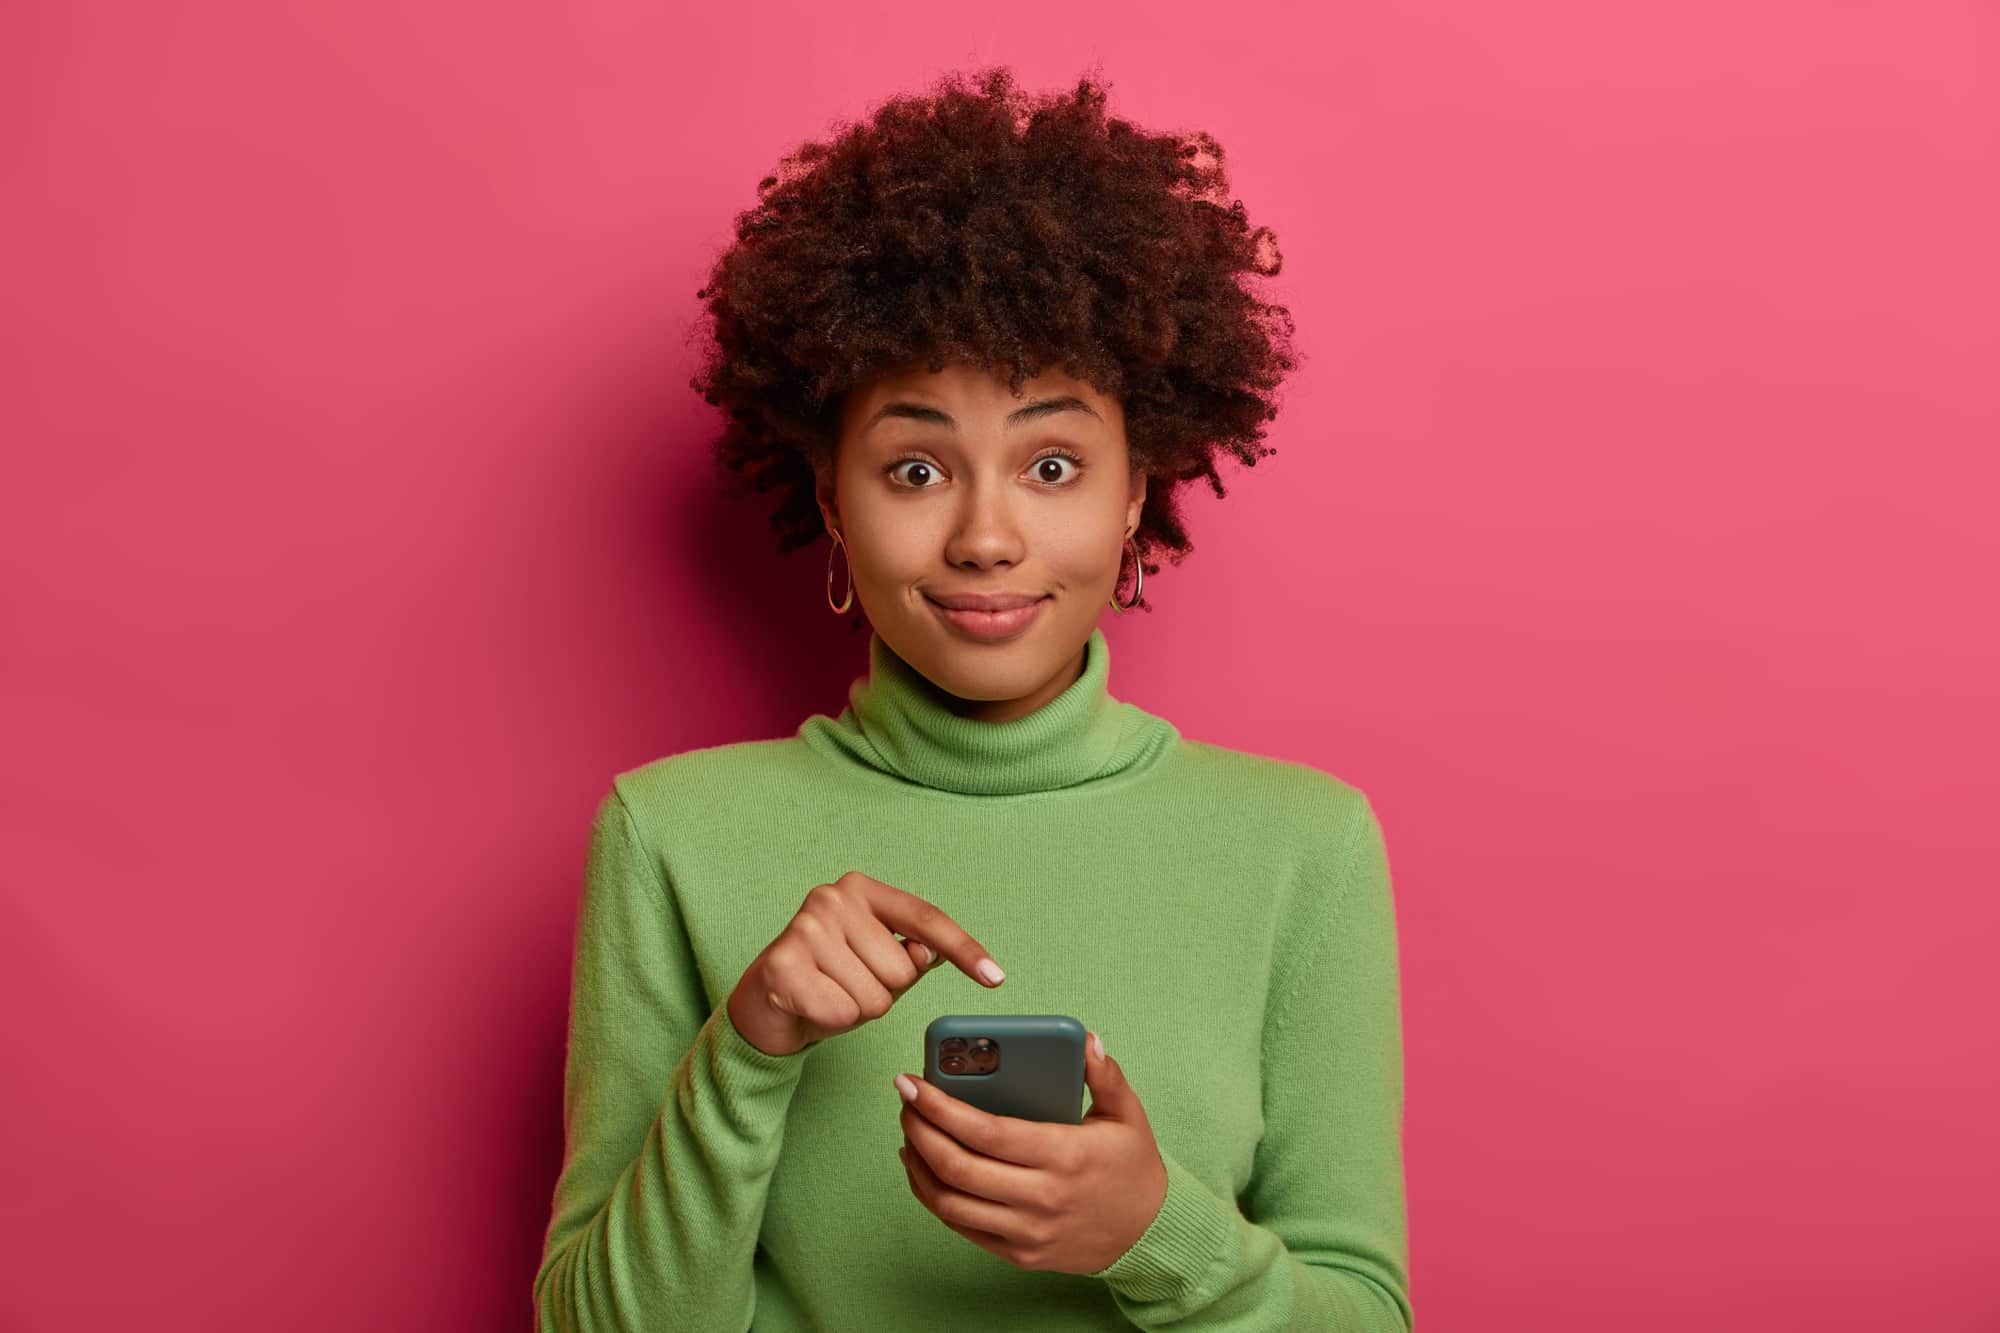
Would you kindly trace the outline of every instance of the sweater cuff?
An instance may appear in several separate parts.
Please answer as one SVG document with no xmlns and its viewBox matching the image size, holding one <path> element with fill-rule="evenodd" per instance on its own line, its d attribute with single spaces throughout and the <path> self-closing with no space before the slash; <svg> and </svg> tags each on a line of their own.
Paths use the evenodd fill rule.
<svg viewBox="0 0 2000 1333">
<path fill-rule="evenodd" d="M 1225 1201 L 1162 1146 L 1158 1151 L 1167 1173 L 1167 1188 L 1162 1204 L 1150 1225 L 1116 1261 L 1091 1276 L 1103 1279 L 1128 1300 L 1140 1303 L 1182 1299 L 1198 1289 L 1207 1273 L 1235 1250 L 1241 1215 L 1232 1201 Z"/>
<path fill-rule="evenodd" d="M 713 1011 L 696 1039 L 696 1058 L 702 1060 L 718 1087 L 723 1091 L 726 1106 L 751 1106 L 770 1099 L 773 1094 L 783 1094 L 778 1100 L 786 1100 L 802 1075 L 804 1051 L 791 1055 L 773 1055 L 751 1044 L 736 1028 L 724 1003 Z"/>
</svg>

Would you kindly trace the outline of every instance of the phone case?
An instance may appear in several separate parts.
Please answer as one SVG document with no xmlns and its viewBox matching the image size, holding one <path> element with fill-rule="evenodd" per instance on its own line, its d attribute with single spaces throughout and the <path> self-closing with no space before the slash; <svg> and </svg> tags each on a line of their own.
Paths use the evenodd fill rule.
<svg viewBox="0 0 2000 1333">
<path fill-rule="evenodd" d="M 925 1029 L 924 1079 L 955 1097 L 990 1113 L 1042 1121 L 1075 1124 L 1082 1120 L 1086 1029 L 1075 1017 L 1057 1014 L 972 1015 L 951 1013 L 934 1018 Z M 955 1056 L 956 1068 L 945 1069 Z"/>
</svg>

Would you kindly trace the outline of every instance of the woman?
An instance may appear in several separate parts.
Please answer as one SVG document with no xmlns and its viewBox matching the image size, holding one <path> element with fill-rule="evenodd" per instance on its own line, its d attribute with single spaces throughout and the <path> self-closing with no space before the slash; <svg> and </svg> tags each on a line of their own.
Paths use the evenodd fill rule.
<svg viewBox="0 0 2000 1333">
<path fill-rule="evenodd" d="M 783 550 L 829 534 L 829 604 L 840 614 L 858 599 L 870 622 L 869 667 L 838 718 L 815 713 L 791 736 L 688 751 L 617 775 L 596 812 L 579 915 L 565 1094 L 566 1151 L 534 1293 L 541 1329 L 1410 1329 L 1402 1158 L 1402 1062 L 1395 916 L 1381 828 L 1363 792 L 1310 766 L 1207 745 L 1107 691 L 1111 654 L 1097 618 L 1141 604 L 1146 551 L 1188 552 L 1175 495 L 1225 448 L 1254 465 L 1273 388 L 1292 362 L 1285 311 L 1245 295 L 1237 274 L 1277 272 L 1277 252 L 1226 198 L 1219 146 L 1107 122 L 1097 86 L 1030 103 L 1003 68 L 883 105 L 870 122 L 788 156 L 789 179 L 767 178 L 705 291 L 716 347 L 697 389 L 730 411 L 719 462 L 782 500 L 772 520 Z M 943 1012 L 1075 1014 L 1090 1027 L 1088 1115 L 1076 1126 L 990 1116 L 921 1079 L 923 1028 Z M 845 553 L 846 587 L 835 602 L 833 552 Z"/>
</svg>

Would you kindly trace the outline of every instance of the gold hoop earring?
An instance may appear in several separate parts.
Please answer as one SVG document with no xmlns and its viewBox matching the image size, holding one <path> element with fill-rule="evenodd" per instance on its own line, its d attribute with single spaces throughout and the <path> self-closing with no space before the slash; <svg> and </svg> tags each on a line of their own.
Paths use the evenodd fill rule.
<svg viewBox="0 0 2000 1333">
<path fill-rule="evenodd" d="M 832 559 L 835 549 L 841 550 L 844 554 L 844 543 L 837 532 L 830 532 L 834 545 L 829 551 L 829 561 L 827 571 L 827 599 L 832 610 L 837 614 L 846 612 L 851 608 L 853 600 L 853 582 L 851 557 L 848 561 L 848 584 L 845 597 L 839 605 L 834 605 L 832 597 Z"/>
<path fill-rule="evenodd" d="M 1116 595 L 1116 583 L 1109 604 L 1120 615 L 1139 603 L 1142 595 L 1143 581 L 1143 570 L 1138 549 L 1129 533 L 1125 543 L 1131 547 L 1136 575 L 1134 593 L 1131 601 L 1120 605 Z M 1121 559 L 1120 573 L 1121 577 L 1123 564 Z"/>
</svg>

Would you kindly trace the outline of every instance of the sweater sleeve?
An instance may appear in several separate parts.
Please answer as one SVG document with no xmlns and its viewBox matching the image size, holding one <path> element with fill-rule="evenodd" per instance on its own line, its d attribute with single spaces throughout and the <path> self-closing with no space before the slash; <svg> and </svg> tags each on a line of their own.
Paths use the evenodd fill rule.
<svg viewBox="0 0 2000 1333">
<path fill-rule="evenodd" d="M 1118 1259 L 1100 1273 L 1126 1317 L 1141 1328 L 1176 1330 L 1262 1328 L 1331 1333 L 1410 1333 L 1413 1315 L 1408 1290 L 1402 1119 L 1404 1098 L 1397 934 L 1389 869 L 1380 823 L 1364 796 L 1330 868 L 1334 876 L 1324 910 L 1307 925 L 1299 959 L 1267 1017 L 1263 1045 L 1265 1127 L 1241 1209 L 1189 1171 L 1160 1144 L 1169 1187 L 1150 1228 Z"/>
<path fill-rule="evenodd" d="M 594 816 L 575 937 L 564 1092 L 564 1155 L 533 1293 L 540 1333 L 606 1333 L 644 1327 L 747 1330 L 754 1311 L 753 1257 L 788 1109 L 800 1076 L 801 1059 L 767 1054 L 740 1036 L 723 1004 L 709 1010 L 687 934 L 659 860 L 645 846 L 615 784 Z"/>
</svg>

